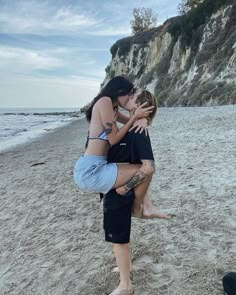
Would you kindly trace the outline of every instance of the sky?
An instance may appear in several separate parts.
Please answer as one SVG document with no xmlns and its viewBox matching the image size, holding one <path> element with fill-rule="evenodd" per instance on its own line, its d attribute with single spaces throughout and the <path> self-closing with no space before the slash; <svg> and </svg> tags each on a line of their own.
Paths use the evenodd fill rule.
<svg viewBox="0 0 236 295">
<path fill-rule="evenodd" d="M 168 18 L 177 15 L 177 7 L 180 0 L 147 0 L 143 1 L 137 0 L 68 0 L 0 0 L 0 108 L 56 107 L 82 107 L 96 96 L 105 77 L 105 69 L 111 60 L 110 48 L 118 40 L 131 35 L 130 21 L 132 17 L 133 8 L 151 8 L 158 18 L 157 26 L 161 24 Z"/>
</svg>

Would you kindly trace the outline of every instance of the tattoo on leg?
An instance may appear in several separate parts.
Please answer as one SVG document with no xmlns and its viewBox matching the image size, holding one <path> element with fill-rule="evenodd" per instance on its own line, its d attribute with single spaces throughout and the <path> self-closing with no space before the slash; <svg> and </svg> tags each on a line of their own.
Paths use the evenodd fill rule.
<svg viewBox="0 0 236 295">
<path fill-rule="evenodd" d="M 134 175 L 132 179 L 127 182 L 124 186 L 127 191 L 128 191 L 135 187 L 139 184 L 142 183 L 148 179 L 148 174 L 147 174 L 141 170 L 137 170 L 139 171 Z"/>
</svg>

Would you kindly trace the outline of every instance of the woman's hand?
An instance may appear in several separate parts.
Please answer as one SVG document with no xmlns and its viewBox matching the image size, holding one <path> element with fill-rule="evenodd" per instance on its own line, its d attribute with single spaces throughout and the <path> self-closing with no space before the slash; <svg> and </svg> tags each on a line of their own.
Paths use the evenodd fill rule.
<svg viewBox="0 0 236 295">
<path fill-rule="evenodd" d="M 116 192 L 121 195 L 124 195 L 129 191 L 123 186 L 116 188 Z"/>
<path fill-rule="evenodd" d="M 153 112 L 154 106 L 152 106 L 145 108 L 143 107 L 148 103 L 146 102 L 145 102 L 142 104 L 135 110 L 134 115 L 136 119 L 136 120 L 147 117 Z"/>
<path fill-rule="evenodd" d="M 147 137 L 148 131 L 147 132 L 148 128 L 147 130 L 148 126 L 148 120 L 145 118 L 141 118 L 143 119 L 139 119 L 136 121 L 135 122 L 132 127 L 131 127 L 129 131 L 133 130 L 134 129 L 135 129 L 135 133 L 139 132 L 141 134 L 145 129 L 145 133 Z"/>
</svg>

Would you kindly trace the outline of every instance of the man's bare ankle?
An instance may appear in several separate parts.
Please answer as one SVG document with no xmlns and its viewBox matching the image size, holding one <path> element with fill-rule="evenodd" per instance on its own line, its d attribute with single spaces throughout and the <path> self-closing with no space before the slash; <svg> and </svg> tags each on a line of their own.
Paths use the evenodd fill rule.
<svg viewBox="0 0 236 295">
<path fill-rule="evenodd" d="M 121 284 L 121 281 L 119 285 L 118 288 L 127 290 L 131 288 L 132 288 L 132 284 L 130 280 L 129 282 L 122 282 Z"/>
</svg>

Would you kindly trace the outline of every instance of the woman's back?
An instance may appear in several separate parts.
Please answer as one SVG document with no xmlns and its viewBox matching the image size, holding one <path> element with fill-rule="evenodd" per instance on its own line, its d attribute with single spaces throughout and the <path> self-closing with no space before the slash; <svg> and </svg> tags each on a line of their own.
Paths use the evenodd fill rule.
<svg viewBox="0 0 236 295">
<path fill-rule="evenodd" d="M 111 101 L 108 97 L 103 97 L 98 101 L 96 102 L 94 106 L 92 111 L 92 115 L 89 128 L 87 149 L 86 147 L 85 155 L 97 155 L 106 156 L 108 152 L 110 146 L 105 129 L 107 129 L 108 128 L 104 126 L 104 123 L 102 119 L 101 109 L 103 109 L 103 113 L 108 113 L 110 118 L 114 118 L 114 112 L 112 108 L 110 107 L 112 106 Z"/>
</svg>

